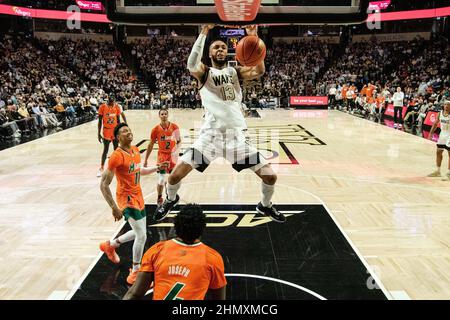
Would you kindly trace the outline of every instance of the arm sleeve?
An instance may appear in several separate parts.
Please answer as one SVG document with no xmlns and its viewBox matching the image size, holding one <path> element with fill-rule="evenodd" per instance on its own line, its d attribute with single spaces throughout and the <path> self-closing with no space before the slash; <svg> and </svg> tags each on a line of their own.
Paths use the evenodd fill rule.
<svg viewBox="0 0 450 320">
<path fill-rule="evenodd" d="M 195 72 L 199 71 L 205 43 L 206 39 L 206 35 L 202 34 L 200 34 L 194 44 L 190 54 L 188 58 L 187 65 L 188 70 L 191 72 Z"/>
</svg>

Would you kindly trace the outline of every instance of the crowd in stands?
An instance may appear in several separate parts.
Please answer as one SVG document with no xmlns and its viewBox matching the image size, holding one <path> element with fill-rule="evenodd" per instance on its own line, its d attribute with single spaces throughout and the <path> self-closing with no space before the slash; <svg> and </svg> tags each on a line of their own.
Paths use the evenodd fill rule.
<svg viewBox="0 0 450 320">
<path fill-rule="evenodd" d="M 440 110 L 445 100 L 450 98 L 449 92 L 450 82 L 450 46 L 447 40 L 441 39 L 436 39 L 432 41 L 417 40 L 409 42 L 397 42 L 367 45 L 367 43 L 353 44 L 346 48 L 346 53 L 341 60 L 334 63 L 321 79 L 321 83 L 326 83 L 332 107 L 367 116 L 372 116 L 382 114 L 386 111 L 386 106 L 392 102 L 394 94 L 399 86 L 404 94 L 404 105 L 408 107 L 408 114 L 420 116 L 411 118 L 420 127 L 428 110 Z M 409 116 L 403 120 L 410 120 Z"/>
<path fill-rule="evenodd" d="M 335 46 L 317 41 L 304 42 L 300 41 L 295 41 L 291 43 L 283 42 L 274 42 L 272 48 L 268 49 L 265 61 L 266 67 L 266 72 L 263 78 L 263 90 L 265 96 L 281 97 L 285 97 L 289 95 L 298 96 L 300 95 L 305 96 L 320 95 L 325 93 L 325 87 L 316 87 L 315 84 L 321 72 L 332 55 Z"/>
<path fill-rule="evenodd" d="M 94 88 L 90 88 L 70 70 L 60 63 L 53 57 L 34 46 L 33 40 L 20 37 L 0 36 L 0 99 L 0 119 L 1 135 L 18 137 L 49 127 L 64 127 L 93 118 L 96 114 L 95 106 L 91 105 L 90 96 L 96 101 L 102 97 L 101 92 Z"/>
<path fill-rule="evenodd" d="M 1 135 L 12 136 L 35 131 L 47 127 L 66 127 L 82 119 L 95 118 L 97 109 L 109 94 L 113 94 L 124 109 L 157 109 L 163 106 L 173 108 L 199 108 L 201 104 L 196 81 L 190 76 L 186 66 L 186 61 L 191 49 L 191 43 L 171 37 L 155 37 L 132 43 L 129 47 L 129 66 L 125 62 L 122 53 L 113 44 L 83 40 L 78 41 L 63 39 L 56 41 L 29 39 L 18 36 L 0 36 L 0 125 Z M 398 87 L 405 93 L 405 103 L 412 115 L 422 114 L 431 109 L 439 109 L 445 99 L 449 99 L 450 69 L 449 59 L 450 47 L 446 39 L 432 39 L 431 41 L 417 40 L 406 42 L 378 42 L 353 43 L 339 50 L 338 46 L 319 42 L 275 42 L 267 51 L 266 62 L 266 74 L 257 83 L 258 87 L 244 87 L 245 103 L 251 107 L 273 107 L 273 98 L 279 101 L 278 105 L 287 107 L 289 96 L 330 95 L 330 107 L 339 108 L 366 116 L 382 114 Z M 149 88 L 140 85 L 134 73 L 129 68 L 133 66 L 142 76 Z"/>
<path fill-rule="evenodd" d="M 112 43 L 104 42 L 97 42 L 90 40 L 82 40 L 76 41 L 64 38 L 57 41 L 40 40 L 40 45 L 53 57 L 62 65 L 66 66 L 80 78 L 82 84 L 79 89 L 84 95 L 88 87 L 98 93 L 95 96 L 107 94 L 114 94 L 117 100 L 129 107 L 138 91 L 136 76 L 131 71 L 125 63 L 120 51 Z M 77 90 L 73 88 L 72 92 Z"/>
<path fill-rule="evenodd" d="M 186 62 L 190 52 L 192 44 L 186 41 L 181 41 L 168 37 L 154 37 L 149 40 L 138 40 L 132 44 L 132 56 L 143 73 L 150 86 L 151 94 L 148 102 L 152 108 L 158 108 L 162 106 L 180 108 L 191 108 L 200 107 L 200 96 L 197 89 L 197 83 L 190 75 L 186 66 Z"/>
</svg>

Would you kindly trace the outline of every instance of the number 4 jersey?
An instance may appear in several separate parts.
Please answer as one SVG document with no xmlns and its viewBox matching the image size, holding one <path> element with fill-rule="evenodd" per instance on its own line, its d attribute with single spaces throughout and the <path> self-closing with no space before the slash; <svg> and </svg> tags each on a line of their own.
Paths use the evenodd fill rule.
<svg viewBox="0 0 450 320">
<path fill-rule="evenodd" d="M 175 239 L 159 242 L 151 247 L 145 254 L 142 260 L 141 272 L 154 272 L 154 289 L 153 300 L 203 300 L 208 289 L 218 289 L 223 287 L 227 284 L 224 273 L 224 265 L 222 257 L 218 252 L 206 245 L 200 242 L 191 245 L 181 242 Z"/>
<path fill-rule="evenodd" d="M 236 68 L 230 67 L 219 69 L 208 67 L 202 80 L 202 85 L 199 91 L 201 96 L 202 104 L 205 110 L 205 119 L 204 128 L 231 129 L 245 129 L 247 126 L 241 110 L 242 98 L 242 93 Z"/>
<path fill-rule="evenodd" d="M 140 165 L 141 159 L 139 150 L 136 146 L 132 146 L 129 153 L 126 151 L 119 147 L 112 154 L 108 162 L 108 170 L 114 171 L 117 181 L 117 186 L 116 197 L 118 206 L 122 211 L 126 208 L 131 208 L 141 210 L 145 208 L 144 200 L 140 183 Z"/>
</svg>

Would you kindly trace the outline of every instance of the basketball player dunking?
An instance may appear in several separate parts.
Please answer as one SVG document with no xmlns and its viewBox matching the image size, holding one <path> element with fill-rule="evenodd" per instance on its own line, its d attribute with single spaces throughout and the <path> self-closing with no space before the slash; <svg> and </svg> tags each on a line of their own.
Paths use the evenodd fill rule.
<svg viewBox="0 0 450 320">
<path fill-rule="evenodd" d="M 441 177 L 441 165 L 443 160 L 443 156 L 444 150 L 447 150 L 449 156 L 448 165 L 448 171 L 446 176 L 450 181 L 450 100 L 445 101 L 443 110 L 439 114 L 429 133 L 429 139 L 432 140 L 433 135 L 439 123 L 440 123 L 441 130 L 437 144 L 436 161 L 437 170 L 427 176 L 432 177 Z"/>
<path fill-rule="evenodd" d="M 185 177 L 194 169 L 203 172 L 213 160 L 222 156 L 232 163 L 232 167 L 238 172 L 244 169 L 252 169 L 261 179 L 262 201 L 255 207 L 258 212 L 265 215 L 278 222 L 285 222 L 286 217 L 274 207 L 271 202 L 277 177 L 273 170 L 256 148 L 246 143 L 245 132 L 247 126 L 241 110 L 242 98 L 242 93 L 239 81 L 256 79 L 261 77 L 265 71 L 264 61 L 253 67 L 227 67 L 227 44 L 220 40 L 213 41 L 209 48 L 209 58 L 211 59 L 212 67 L 205 66 L 201 61 L 207 34 L 214 26 L 203 26 L 201 33 L 195 43 L 188 59 L 187 65 L 191 75 L 197 79 L 201 98 L 205 111 L 204 121 L 198 138 L 187 152 L 183 154 L 180 161 L 168 178 L 167 189 L 167 197 L 163 204 L 155 211 L 154 218 L 157 222 L 164 219 L 181 199 L 177 193 L 181 184 L 181 180 Z M 257 26 L 246 27 L 247 35 L 257 35 Z"/>
<path fill-rule="evenodd" d="M 147 149 L 144 162 L 144 167 L 147 167 L 149 157 L 156 142 L 158 143 L 158 148 L 157 165 L 166 161 L 170 163 L 167 170 L 158 171 L 157 196 L 157 202 L 158 206 L 162 204 L 164 200 L 162 196 L 166 180 L 166 173 L 170 174 L 174 168 L 177 162 L 178 150 L 177 146 L 181 143 L 179 128 L 176 124 L 168 121 L 169 114 L 167 109 L 160 109 L 159 111 L 160 123 L 151 130 L 150 142 Z"/>
<path fill-rule="evenodd" d="M 120 236 L 116 239 L 112 241 L 106 241 L 100 244 L 100 250 L 103 251 L 112 262 L 117 264 L 121 261 L 115 250 L 123 243 L 134 240 L 132 252 L 133 252 L 133 264 L 127 279 L 128 284 L 133 284 L 136 278 L 140 265 L 145 244 L 147 231 L 146 222 L 145 204 L 140 183 L 140 176 L 149 174 L 167 168 L 168 162 L 161 163 L 158 167 L 152 168 L 140 168 L 141 159 L 139 150 L 136 146 L 132 146 L 133 135 L 130 129 L 126 123 L 121 123 L 114 130 L 114 136 L 119 142 L 119 146 L 112 154 L 108 163 L 108 167 L 103 174 L 100 188 L 105 199 L 111 208 L 115 221 L 119 221 L 124 216 L 130 225 L 132 230 Z M 117 205 L 113 198 L 109 187 L 115 175 L 117 179 L 117 191 L 116 193 Z"/>
</svg>

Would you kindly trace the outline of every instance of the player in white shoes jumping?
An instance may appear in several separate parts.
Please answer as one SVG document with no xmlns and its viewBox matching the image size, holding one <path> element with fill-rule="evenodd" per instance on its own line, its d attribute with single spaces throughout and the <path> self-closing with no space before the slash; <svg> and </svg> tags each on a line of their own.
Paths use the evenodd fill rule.
<svg viewBox="0 0 450 320">
<path fill-rule="evenodd" d="M 177 193 L 181 184 L 181 180 L 185 177 L 194 169 L 203 172 L 213 160 L 219 157 L 226 158 L 238 172 L 244 169 L 252 169 L 262 180 L 261 187 L 262 199 L 255 209 L 260 213 L 265 215 L 277 222 L 285 222 L 286 218 L 272 204 L 271 199 L 274 193 L 277 176 L 270 165 L 263 157 L 256 148 L 247 143 L 244 131 L 248 128 L 241 110 L 242 98 L 242 91 L 239 81 L 256 79 L 261 77 L 265 71 L 264 61 L 253 67 L 229 67 L 227 63 L 227 44 L 220 40 L 213 41 L 209 47 L 209 58 L 211 59 L 212 67 L 207 66 L 201 62 L 204 46 L 208 33 L 214 26 L 203 26 L 201 33 L 195 43 L 188 59 L 187 65 L 190 72 L 198 81 L 200 94 L 205 113 L 203 125 L 200 131 L 199 137 L 183 156 L 169 177 L 166 189 L 167 197 L 163 204 L 155 211 L 154 218 L 157 222 L 164 219 L 177 204 L 180 198 Z M 257 35 L 257 26 L 246 27 L 247 35 Z"/>
</svg>

